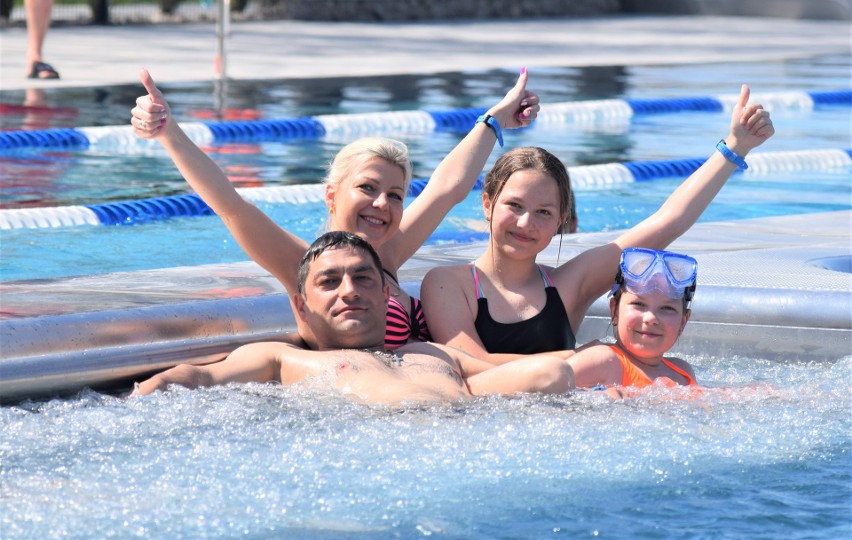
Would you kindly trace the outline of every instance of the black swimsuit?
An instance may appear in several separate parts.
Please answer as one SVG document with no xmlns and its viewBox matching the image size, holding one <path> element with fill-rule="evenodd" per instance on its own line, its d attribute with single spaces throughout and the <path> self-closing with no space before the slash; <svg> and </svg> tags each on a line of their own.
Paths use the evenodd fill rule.
<svg viewBox="0 0 852 540">
<path fill-rule="evenodd" d="M 474 324 L 480 338 L 489 353 L 531 354 L 572 349 L 576 346 L 576 339 L 571 328 L 565 308 L 558 291 L 546 273 L 539 266 L 539 271 L 545 284 L 546 304 L 540 312 L 529 319 L 513 323 L 501 323 L 494 320 L 489 313 L 487 300 L 480 284 L 474 263 L 470 263 L 476 288 L 478 312 Z"/>
</svg>

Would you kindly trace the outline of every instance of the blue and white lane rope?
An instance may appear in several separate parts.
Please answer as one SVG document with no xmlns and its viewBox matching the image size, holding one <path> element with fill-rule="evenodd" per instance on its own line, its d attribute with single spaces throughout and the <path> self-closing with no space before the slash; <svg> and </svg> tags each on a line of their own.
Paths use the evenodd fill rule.
<svg viewBox="0 0 852 540">
<path fill-rule="evenodd" d="M 160 221 L 173 218 L 212 215 L 212 211 L 195 193 L 122 202 L 75 206 L 0 210 L 0 229 L 32 229 L 87 225 L 129 225 Z M 619 184 L 673 177 L 685 178 L 699 167 L 707 158 L 643 161 L 572 167 L 568 168 L 573 188 L 577 190 L 600 189 Z M 749 169 L 741 174 L 747 177 L 787 171 L 813 171 L 852 167 L 852 150 L 827 149 L 786 152 L 755 153 L 748 156 Z M 237 189 L 243 198 L 255 204 L 298 204 L 323 201 L 324 195 L 324 184 L 296 185 Z M 416 198 L 426 186 L 427 179 L 414 179 L 408 195 Z M 481 178 L 473 188 L 481 190 Z"/>
<path fill-rule="evenodd" d="M 293 119 L 215 122 L 206 123 L 194 122 L 181 123 L 191 140 L 198 145 L 233 142 L 273 142 L 291 139 L 314 139 L 337 136 L 353 137 L 389 133 L 427 133 L 437 131 L 466 132 L 472 128 L 477 117 L 487 111 L 483 107 L 445 111 L 408 111 L 356 114 L 323 115 Z M 543 104 L 535 124 L 545 126 L 609 127 L 628 124 L 633 116 L 689 111 L 722 112 L 731 110 L 737 101 L 739 95 L 730 94 L 710 97 L 581 101 L 565 103 Z M 134 135 L 129 125 L 0 132 L 0 151 L 21 148 L 44 148 L 87 149 L 97 152 L 149 152 L 158 145 L 155 141 L 140 139 Z M 794 92 L 755 94 L 752 101 L 762 103 L 767 110 L 798 111 L 824 106 L 852 105 L 852 89 L 817 92 Z"/>
</svg>

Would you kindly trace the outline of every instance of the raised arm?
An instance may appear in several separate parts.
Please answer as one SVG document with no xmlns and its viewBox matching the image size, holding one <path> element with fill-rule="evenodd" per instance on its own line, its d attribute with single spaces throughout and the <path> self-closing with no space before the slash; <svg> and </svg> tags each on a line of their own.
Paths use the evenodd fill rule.
<svg viewBox="0 0 852 540">
<path fill-rule="evenodd" d="M 307 248 L 307 244 L 296 236 L 282 229 L 260 210 L 240 197 L 228 178 L 209 156 L 194 144 L 173 118 L 168 103 L 146 69 L 140 71 L 140 79 L 148 93 L 138 98 L 132 113 L 131 124 L 136 134 L 142 138 L 158 140 L 167 151 L 182 175 L 199 196 L 205 201 L 222 220 L 241 247 L 251 258 L 278 278 L 289 292 L 295 292 L 297 287 L 296 263 Z"/>
<path fill-rule="evenodd" d="M 614 242 L 585 252 L 554 271 L 554 278 L 561 290 L 570 291 L 574 296 L 574 304 L 569 311 L 569 318 L 576 331 L 588 307 L 611 286 L 622 249 L 629 247 L 643 247 L 655 249 L 663 249 L 689 229 L 698 219 L 737 167 L 717 150 L 671 194 L 658 211 L 621 235 Z M 728 149 L 741 157 L 760 145 L 775 133 L 769 114 L 760 104 L 748 104 L 749 90 L 748 85 L 743 85 L 739 99 L 732 113 L 730 131 L 725 140 Z"/>
<path fill-rule="evenodd" d="M 494 130 L 483 122 L 476 124 L 460 143 L 444 158 L 434 172 L 422 193 L 414 200 L 404 212 L 399 231 L 389 242 L 387 248 L 382 250 L 383 260 L 388 267 L 399 267 L 416 252 L 437 227 L 452 207 L 462 201 L 470 192 L 483 169 L 497 139 Z M 538 95 L 526 89 L 528 74 L 526 69 L 522 69 L 516 84 L 499 103 L 489 109 L 487 114 L 492 116 L 504 130 L 528 126 L 540 110 Z M 395 261 L 384 261 L 390 255 L 394 255 Z"/>
<path fill-rule="evenodd" d="M 703 165 L 685 180 L 669 197 L 657 212 L 622 235 L 615 242 L 622 248 L 637 246 L 663 249 L 689 229 L 698 219 L 738 167 L 717 149 Z M 726 148 L 742 158 L 771 137 L 775 131 L 768 112 L 759 104 L 748 104 L 750 91 L 748 85 L 742 85 L 740 97 L 732 113 L 730 132 L 725 139 Z"/>
</svg>

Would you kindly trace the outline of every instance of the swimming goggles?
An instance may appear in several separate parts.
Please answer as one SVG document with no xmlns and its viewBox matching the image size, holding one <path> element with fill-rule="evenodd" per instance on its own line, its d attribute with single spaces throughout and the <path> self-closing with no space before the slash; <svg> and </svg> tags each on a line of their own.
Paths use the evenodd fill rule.
<svg viewBox="0 0 852 540">
<path fill-rule="evenodd" d="M 635 294 L 645 294 L 657 289 L 668 297 L 675 299 L 685 298 L 690 302 L 694 293 L 697 274 L 697 261 L 692 257 L 679 253 L 641 248 L 625 248 L 622 253 L 613 293 L 622 285 Z"/>
</svg>

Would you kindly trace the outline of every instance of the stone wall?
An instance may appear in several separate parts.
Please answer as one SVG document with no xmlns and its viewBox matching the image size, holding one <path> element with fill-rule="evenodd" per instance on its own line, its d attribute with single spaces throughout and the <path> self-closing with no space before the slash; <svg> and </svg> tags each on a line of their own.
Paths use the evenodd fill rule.
<svg viewBox="0 0 852 540">
<path fill-rule="evenodd" d="M 443 19 L 485 19 L 523 17 L 607 15 L 621 13 L 621 0 L 262 0 L 261 9 L 265 17 L 304 20 L 345 21 L 417 21 Z"/>
</svg>

